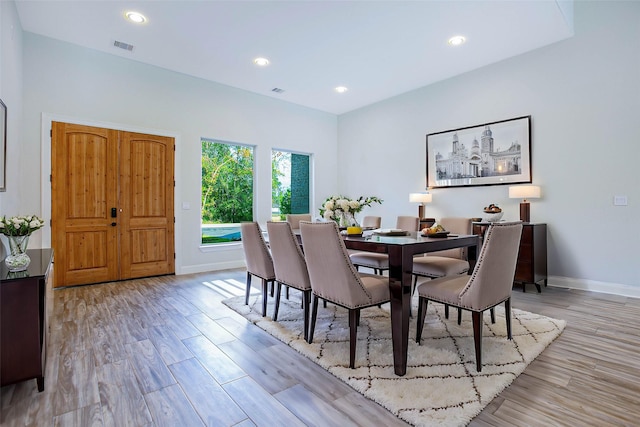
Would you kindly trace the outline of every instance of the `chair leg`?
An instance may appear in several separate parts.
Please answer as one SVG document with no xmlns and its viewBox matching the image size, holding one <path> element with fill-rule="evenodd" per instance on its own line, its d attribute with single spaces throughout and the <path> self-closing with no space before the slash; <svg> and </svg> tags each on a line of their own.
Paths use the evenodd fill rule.
<svg viewBox="0 0 640 427">
<path fill-rule="evenodd" d="M 277 318 L 279 310 L 280 301 L 281 293 L 281 288 L 282 284 L 280 282 L 276 282 L 275 306 L 274 309 L 273 321 L 277 321 Z M 288 291 L 288 286 L 287 289 Z"/>
<path fill-rule="evenodd" d="M 268 286 L 269 282 L 265 279 L 262 279 L 262 316 L 265 317 L 267 313 L 267 306 L 268 290 Z M 272 285 L 272 291 L 273 289 L 273 283 Z"/>
<path fill-rule="evenodd" d="M 449 317 L 449 305 L 447 304 L 444 305 L 445 311 L 445 318 L 448 319 Z"/>
<path fill-rule="evenodd" d="M 482 339 L 483 313 L 481 312 L 472 311 L 472 319 L 474 335 L 474 339 L 476 360 L 476 368 L 478 372 L 481 372 L 482 366 L 481 356 L 482 344 Z"/>
<path fill-rule="evenodd" d="M 251 286 L 251 275 L 248 271 L 247 274 L 246 287 L 245 304 L 246 305 L 248 305 L 249 298 Z"/>
<path fill-rule="evenodd" d="M 457 321 L 458 325 L 461 325 L 462 317 L 462 309 L 460 308 L 458 308 L 457 311 L 458 316 Z"/>
<path fill-rule="evenodd" d="M 420 343 L 422 334 L 427 310 L 428 303 L 428 299 L 421 297 L 419 299 L 418 313 L 417 316 L 416 341 L 419 345 Z"/>
<path fill-rule="evenodd" d="M 303 291 L 302 300 L 304 315 L 304 337 L 305 341 L 308 341 L 309 331 L 309 318 L 310 308 L 309 310 L 311 299 L 311 290 L 306 290 L 308 291 Z"/>
<path fill-rule="evenodd" d="M 286 286 L 285 295 L 287 300 L 289 300 L 289 295 L 290 287 L 288 286 Z"/>
<path fill-rule="evenodd" d="M 272 283 L 271 281 L 270 293 L 272 298 L 273 297 L 274 297 L 275 286 L 273 281 Z"/>
<path fill-rule="evenodd" d="M 493 324 L 495 324 L 495 309 L 493 306 L 490 310 L 491 322 Z"/>
<path fill-rule="evenodd" d="M 317 314 L 318 302 L 319 299 L 317 295 L 313 294 L 312 301 L 312 306 L 310 323 L 307 342 L 311 344 L 313 340 L 313 338 L 315 327 Z"/>
<path fill-rule="evenodd" d="M 350 361 L 349 366 L 352 370 L 355 366 L 355 359 L 357 339 L 357 328 L 359 320 L 359 309 L 349 309 L 349 317 L 350 339 Z"/>
<path fill-rule="evenodd" d="M 512 340 L 511 318 L 511 309 L 510 298 L 508 298 L 505 302 L 505 316 L 507 332 L 507 336 L 509 340 Z"/>
<path fill-rule="evenodd" d="M 419 276 L 415 275 L 414 276 L 413 284 L 411 294 L 412 296 L 415 292 L 417 285 L 417 281 L 418 277 Z"/>
</svg>

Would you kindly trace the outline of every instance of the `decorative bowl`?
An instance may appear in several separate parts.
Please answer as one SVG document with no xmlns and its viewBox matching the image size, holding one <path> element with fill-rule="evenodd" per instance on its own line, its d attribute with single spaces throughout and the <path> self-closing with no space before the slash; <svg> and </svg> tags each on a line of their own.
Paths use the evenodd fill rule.
<svg viewBox="0 0 640 427">
<path fill-rule="evenodd" d="M 498 212 L 496 213 L 484 213 L 483 220 L 483 221 L 488 222 L 496 222 L 500 221 L 503 216 L 504 212 Z"/>
<path fill-rule="evenodd" d="M 349 226 L 348 228 L 347 226 L 346 233 L 348 235 L 362 235 L 363 231 L 362 227 L 356 226 Z"/>
</svg>

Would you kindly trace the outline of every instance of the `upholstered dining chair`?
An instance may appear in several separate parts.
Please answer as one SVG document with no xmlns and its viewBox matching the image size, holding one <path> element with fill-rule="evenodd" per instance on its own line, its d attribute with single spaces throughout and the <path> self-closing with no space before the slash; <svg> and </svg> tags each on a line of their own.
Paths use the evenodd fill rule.
<svg viewBox="0 0 640 427">
<path fill-rule="evenodd" d="M 300 222 L 303 221 L 311 221 L 312 219 L 311 214 L 287 214 L 286 217 L 286 221 L 290 224 L 292 229 L 299 229 L 300 227 Z"/>
<path fill-rule="evenodd" d="M 401 230 L 408 231 L 417 231 L 419 226 L 419 218 L 416 216 L 398 216 L 396 223 L 396 228 Z"/>
<path fill-rule="evenodd" d="M 302 302 L 304 314 L 304 339 L 308 340 L 309 318 L 309 311 L 311 296 L 311 286 L 305 258 L 299 244 L 298 239 L 293 233 L 292 229 L 289 223 L 285 222 L 267 222 L 267 229 L 271 251 L 275 272 L 276 288 L 274 313 L 272 319 L 277 322 L 282 284 L 302 291 Z"/>
<path fill-rule="evenodd" d="M 301 222 L 302 241 L 312 289 L 312 308 L 308 341 L 312 344 L 314 333 L 319 299 L 331 302 L 349 310 L 350 352 L 349 367 L 354 369 L 357 337 L 357 329 L 361 309 L 386 303 L 390 300 L 389 285 L 388 278 L 376 275 L 357 272 L 350 260 L 345 246 L 336 223 L 332 221 L 319 223 Z"/>
<path fill-rule="evenodd" d="M 382 274 L 389 269 L 388 257 L 387 254 L 382 254 L 370 252 L 363 252 L 359 251 L 350 253 L 350 257 L 353 264 L 359 269 L 359 267 L 367 267 L 373 269 L 374 274 Z M 397 216 L 396 228 L 405 231 L 417 231 L 419 224 L 419 218 L 414 216 Z"/>
<path fill-rule="evenodd" d="M 418 255 L 413 258 L 413 272 L 414 277 L 413 288 L 415 289 L 418 277 L 419 276 L 431 278 L 435 278 L 452 275 L 468 273 L 469 268 L 469 263 L 467 259 L 467 248 L 456 248 L 431 253 Z M 454 234 L 464 235 L 468 235 L 472 233 L 472 218 L 446 217 L 440 219 L 439 224 L 443 226 L 445 230 L 449 231 Z"/>
<path fill-rule="evenodd" d="M 511 325 L 511 309 L 510 300 L 522 229 L 522 222 L 493 223 L 486 232 L 484 242 L 479 254 L 477 262 L 471 275 L 458 275 L 442 277 L 420 284 L 417 289 L 419 296 L 416 342 L 420 344 L 426 315 L 428 301 L 438 302 L 465 310 L 471 311 L 473 328 L 477 372 L 482 370 L 482 358 L 481 354 L 482 342 L 483 312 L 505 302 L 505 315 L 508 339 L 512 340 Z"/>
<path fill-rule="evenodd" d="M 381 227 L 381 217 L 379 216 L 365 216 L 362 221 L 361 226 L 364 228 L 370 228 L 377 229 Z"/>
<path fill-rule="evenodd" d="M 258 222 L 243 222 L 241 225 L 241 235 L 247 268 L 247 279 L 246 286 L 245 305 L 248 304 L 251 286 L 251 280 L 252 276 L 260 277 L 262 283 L 262 315 L 266 317 L 267 309 L 268 287 L 269 282 L 273 285 L 276 278 L 272 257 L 267 246 Z"/>
</svg>

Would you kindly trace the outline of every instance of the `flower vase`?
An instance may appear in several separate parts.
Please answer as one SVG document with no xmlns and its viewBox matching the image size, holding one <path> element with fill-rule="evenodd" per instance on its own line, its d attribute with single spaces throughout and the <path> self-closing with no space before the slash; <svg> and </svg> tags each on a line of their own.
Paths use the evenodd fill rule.
<svg viewBox="0 0 640 427">
<path fill-rule="evenodd" d="M 358 226 L 358 224 L 353 213 L 349 212 L 343 212 L 340 218 L 340 226 L 343 227 Z"/>
<path fill-rule="evenodd" d="M 23 235 L 21 236 L 6 236 L 9 242 L 10 254 L 5 259 L 5 263 L 9 271 L 12 272 L 23 271 L 27 269 L 30 263 L 30 257 L 26 254 L 29 239 L 29 235 Z"/>
<path fill-rule="evenodd" d="M 339 221 L 339 225 L 341 228 L 345 228 L 349 226 L 348 215 L 346 212 L 343 212 L 340 216 Z"/>
</svg>

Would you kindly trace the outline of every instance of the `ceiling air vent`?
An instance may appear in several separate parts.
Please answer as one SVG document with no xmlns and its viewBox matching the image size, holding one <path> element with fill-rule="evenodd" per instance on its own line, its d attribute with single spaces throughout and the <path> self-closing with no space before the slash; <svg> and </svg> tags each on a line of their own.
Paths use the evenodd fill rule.
<svg viewBox="0 0 640 427">
<path fill-rule="evenodd" d="M 114 46 L 121 49 L 129 51 L 133 51 L 134 47 L 133 45 L 119 41 L 115 40 L 114 42 Z"/>
<path fill-rule="evenodd" d="M 272 92 L 278 93 L 279 94 L 284 92 L 285 90 L 280 88 L 276 88 L 278 87 L 272 89 Z"/>
</svg>

